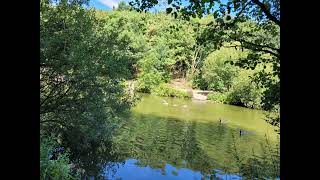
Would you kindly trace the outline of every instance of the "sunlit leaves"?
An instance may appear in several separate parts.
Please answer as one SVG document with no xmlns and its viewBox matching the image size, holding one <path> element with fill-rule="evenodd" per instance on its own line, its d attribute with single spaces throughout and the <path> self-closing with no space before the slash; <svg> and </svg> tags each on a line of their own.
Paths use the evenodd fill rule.
<svg viewBox="0 0 320 180">
<path fill-rule="evenodd" d="M 127 97 L 122 85 L 120 82 L 124 79 L 130 77 L 130 63 L 133 59 L 127 49 L 129 47 L 134 47 L 126 35 L 115 30 L 111 31 L 104 26 L 104 22 L 97 19 L 94 11 L 85 9 L 79 5 L 77 0 L 72 3 L 64 3 L 67 1 L 53 5 L 46 1 L 41 1 L 40 35 L 40 111 L 41 131 L 45 134 L 58 134 L 62 135 L 62 143 L 66 146 L 70 147 L 73 161 L 78 151 L 77 142 L 73 141 L 75 137 L 82 137 L 81 142 L 88 141 L 92 143 L 107 138 L 111 135 L 112 129 L 112 119 L 122 114 L 129 108 L 131 103 Z"/>
</svg>

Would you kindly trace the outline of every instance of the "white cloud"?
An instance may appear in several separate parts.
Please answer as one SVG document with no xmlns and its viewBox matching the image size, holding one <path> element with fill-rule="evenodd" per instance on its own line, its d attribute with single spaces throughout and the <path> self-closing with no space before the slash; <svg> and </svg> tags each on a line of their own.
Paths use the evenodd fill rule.
<svg viewBox="0 0 320 180">
<path fill-rule="evenodd" d="M 111 8 L 114 7 L 118 8 L 116 7 L 118 7 L 118 2 L 119 4 L 120 0 L 98 0 L 99 2 Z"/>
</svg>

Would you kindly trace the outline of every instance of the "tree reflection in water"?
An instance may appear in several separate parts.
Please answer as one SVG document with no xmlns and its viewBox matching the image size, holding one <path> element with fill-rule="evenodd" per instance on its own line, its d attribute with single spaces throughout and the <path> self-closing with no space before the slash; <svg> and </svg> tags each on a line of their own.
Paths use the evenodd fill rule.
<svg viewBox="0 0 320 180">
<path fill-rule="evenodd" d="M 79 163 L 89 176 L 95 177 L 94 179 L 109 178 L 114 179 L 118 177 L 125 179 L 130 179 L 129 174 L 118 174 L 117 170 L 121 171 L 132 166 L 136 168 L 143 168 L 158 172 L 158 176 L 152 175 L 151 179 L 160 179 L 156 177 L 181 177 L 190 172 L 205 179 L 225 179 L 225 177 L 230 177 L 246 179 L 253 179 L 274 178 L 279 177 L 279 141 L 272 141 L 258 135 L 251 134 L 240 136 L 238 129 L 229 127 L 218 123 L 202 123 L 191 121 L 186 121 L 173 118 L 167 118 L 155 116 L 139 114 L 133 114 L 133 117 L 123 122 L 124 124 L 116 131 L 112 140 L 102 143 L 97 143 L 79 153 Z M 139 171 L 135 170 L 135 175 L 139 175 Z M 146 170 L 140 173 L 142 177 Z M 134 159 L 135 163 L 130 164 Z"/>
</svg>

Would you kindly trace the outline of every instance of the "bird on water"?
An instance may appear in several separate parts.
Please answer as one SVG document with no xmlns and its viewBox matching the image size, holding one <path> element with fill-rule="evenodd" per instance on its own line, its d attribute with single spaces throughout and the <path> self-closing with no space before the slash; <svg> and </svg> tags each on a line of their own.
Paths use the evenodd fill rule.
<svg viewBox="0 0 320 180">
<path fill-rule="evenodd" d="M 225 124 L 229 121 L 227 120 L 222 121 L 222 120 L 220 117 L 219 119 L 219 123 L 221 124 Z"/>
<path fill-rule="evenodd" d="M 167 105 L 168 105 L 168 102 L 164 100 L 162 100 L 162 104 Z"/>
</svg>

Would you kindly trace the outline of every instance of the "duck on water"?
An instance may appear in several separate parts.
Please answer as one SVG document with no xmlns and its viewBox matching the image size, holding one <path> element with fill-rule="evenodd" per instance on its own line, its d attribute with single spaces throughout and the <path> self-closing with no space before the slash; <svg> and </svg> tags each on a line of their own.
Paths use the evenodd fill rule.
<svg viewBox="0 0 320 180">
<path fill-rule="evenodd" d="M 252 134 L 248 132 L 241 129 L 239 131 L 239 135 L 242 136 L 248 134 Z M 219 117 L 219 122 L 220 124 L 224 124 L 228 122 L 228 120 L 223 120 L 220 118 Z"/>
<path fill-rule="evenodd" d="M 222 120 L 220 117 L 219 119 L 219 123 L 221 124 L 225 124 L 229 121 L 227 120 Z"/>
<path fill-rule="evenodd" d="M 162 100 L 162 104 L 167 105 L 168 105 L 168 102 L 164 100 Z"/>
</svg>

